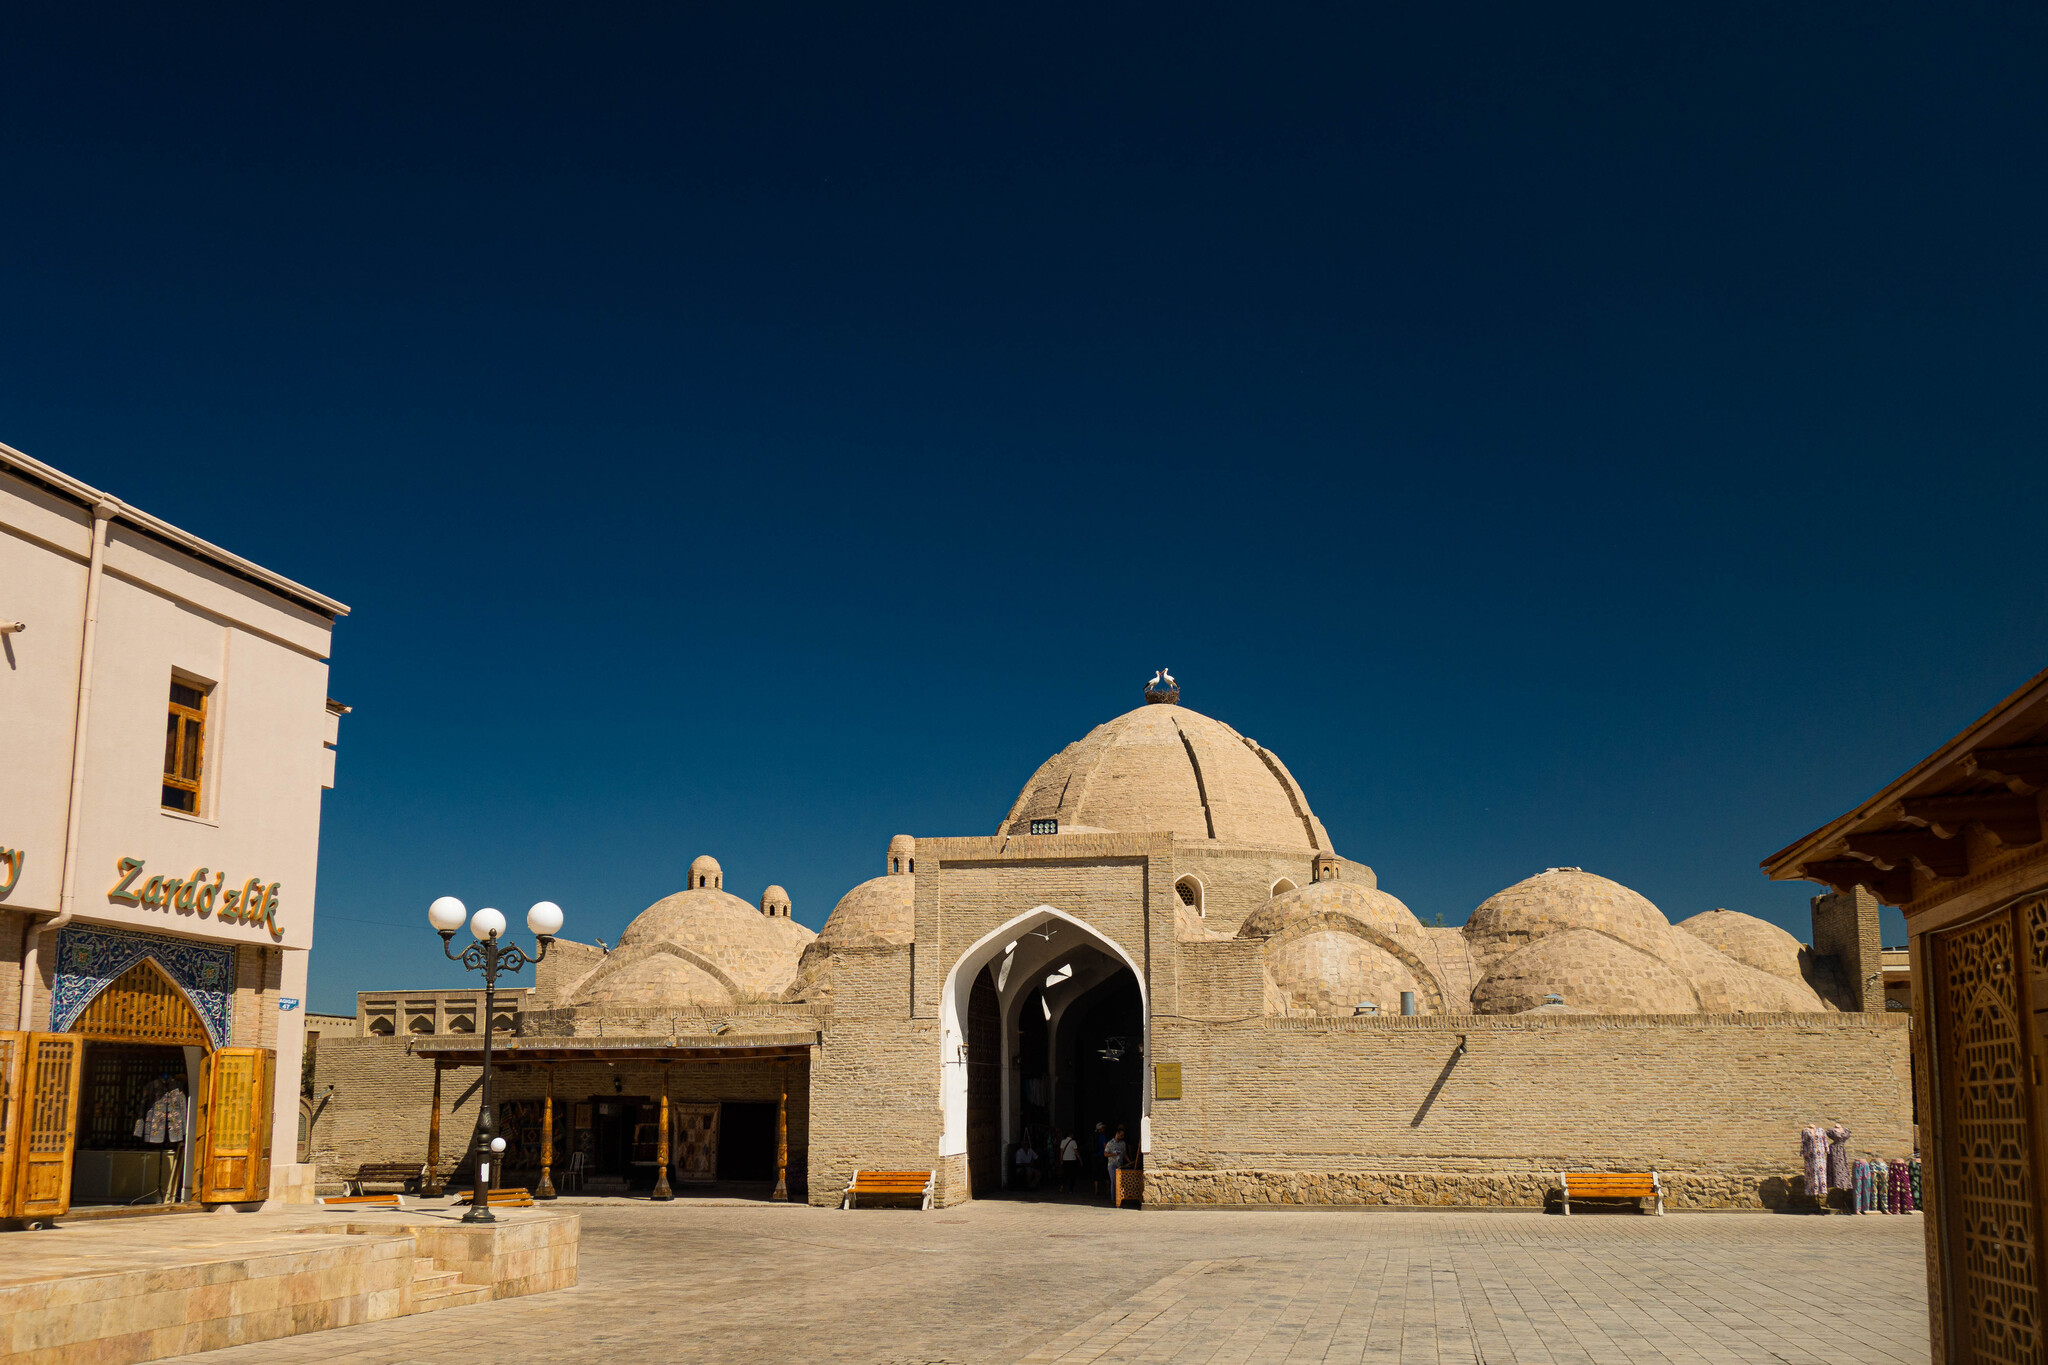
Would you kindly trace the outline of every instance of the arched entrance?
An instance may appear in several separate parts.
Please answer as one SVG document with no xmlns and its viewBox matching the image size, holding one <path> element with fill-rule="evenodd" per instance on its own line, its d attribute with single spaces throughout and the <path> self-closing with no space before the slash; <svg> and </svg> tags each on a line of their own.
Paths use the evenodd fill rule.
<svg viewBox="0 0 2048 1365">
<path fill-rule="evenodd" d="M 946 980 L 941 1007 L 943 1155 L 966 1155 L 970 1190 L 979 1195 L 1012 1184 L 1011 1158 L 1020 1139 L 1029 1135 L 1047 1170 L 1056 1157 L 1045 1142 L 1051 1128 L 1086 1133 L 1096 1121 L 1124 1125 L 1134 1153 L 1148 1147 L 1147 1093 L 1143 1081 L 1149 1006 L 1138 966 L 1118 944 L 1084 922 L 1050 906 L 1039 906 L 987 934 L 961 955 Z"/>
<path fill-rule="evenodd" d="M 152 959 L 143 958 L 103 988 L 66 1031 L 83 1039 L 69 1202 L 73 1207 L 183 1202 L 194 1181 L 200 1094 L 214 1048 L 204 1023 L 184 993 Z"/>
</svg>

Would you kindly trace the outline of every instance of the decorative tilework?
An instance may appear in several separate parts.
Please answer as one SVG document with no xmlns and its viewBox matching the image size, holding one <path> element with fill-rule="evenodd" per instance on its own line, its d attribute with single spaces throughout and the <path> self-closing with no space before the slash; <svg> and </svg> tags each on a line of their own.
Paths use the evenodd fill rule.
<svg viewBox="0 0 2048 1365">
<path fill-rule="evenodd" d="M 103 989 L 145 957 L 155 962 L 189 997 L 216 1047 L 228 1044 L 234 977 L 234 950 L 110 928 L 86 928 L 73 925 L 59 931 L 50 1028 L 59 1033 L 69 1028 Z"/>
</svg>

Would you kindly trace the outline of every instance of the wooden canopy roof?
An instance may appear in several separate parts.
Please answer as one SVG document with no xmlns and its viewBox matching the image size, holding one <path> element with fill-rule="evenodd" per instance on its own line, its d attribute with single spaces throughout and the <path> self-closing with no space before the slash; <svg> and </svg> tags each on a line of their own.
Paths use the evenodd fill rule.
<svg viewBox="0 0 2048 1365">
<path fill-rule="evenodd" d="M 536 1062 L 707 1062 L 806 1058 L 822 1037 L 815 1032 L 744 1035 L 728 1038 L 714 1036 L 594 1037 L 523 1037 L 493 1041 L 493 1060 L 500 1065 Z M 482 1064 L 482 1037 L 441 1038 L 416 1044 L 412 1054 L 455 1066 Z"/>
<path fill-rule="evenodd" d="M 1842 891 L 1863 884 L 1886 904 L 1930 903 L 2043 855 L 2044 792 L 2048 792 L 2048 670 L 2037 675 L 1924 760 L 1858 806 L 1763 861 L 1762 866 L 1774 880 L 1809 879 Z"/>
</svg>

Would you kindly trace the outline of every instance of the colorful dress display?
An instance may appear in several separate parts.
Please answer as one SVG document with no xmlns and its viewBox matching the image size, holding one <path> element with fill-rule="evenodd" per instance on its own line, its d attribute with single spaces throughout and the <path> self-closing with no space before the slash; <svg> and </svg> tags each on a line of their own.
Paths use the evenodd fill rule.
<svg viewBox="0 0 2048 1365">
<path fill-rule="evenodd" d="M 1910 1185 L 1913 1208 L 1924 1209 L 1924 1202 L 1922 1186 L 1922 1165 L 1919 1157 L 1916 1153 L 1909 1161 Z"/>
<path fill-rule="evenodd" d="M 1870 1164 L 1867 1160 L 1857 1160 L 1853 1166 L 1852 1181 L 1855 1211 L 1859 1214 L 1873 1212 L 1871 1175 Z"/>
<path fill-rule="evenodd" d="M 1801 1148 L 1805 1174 L 1805 1193 L 1816 1200 L 1824 1199 L 1828 1183 L 1828 1143 L 1824 1131 L 1817 1126 L 1809 1126 L 1801 1130 Z"/>
<path fill-rule="evenodd" d="M 1851 1161 L 1848 1143 L 1852 1132 L 1846 1125 L 1837 1124 L 1824 1130 L 1828 1142 L 1827 1155 L 1827 1187 L 1836 1190 L 1848 1190 L 1851 1186 Z"/>
</svg>

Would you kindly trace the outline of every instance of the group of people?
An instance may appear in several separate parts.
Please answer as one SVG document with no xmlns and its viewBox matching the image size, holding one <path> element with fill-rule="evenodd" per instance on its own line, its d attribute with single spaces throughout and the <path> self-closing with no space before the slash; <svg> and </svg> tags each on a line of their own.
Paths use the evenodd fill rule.
<svg viewBox="0 0 2048 1365">
<path fill-rule="evenodd" d="M 1114 1191 L 1115 1171 L 1136 1164 L 1123 1127 L 1098 1122 L 1087 1138 L 1055 1128 L 1044 1130 L 1044 1151 L 1038 1145 L 1038 1136 L 1027 1127 L 1012 1155 L 1016 1188 L 1035 1191 L 1054 1180 L 1059 1191 L 1070 1194 L 1078 1192 L 1085 1164 L 1096 1195 Z"/>
</svg>

